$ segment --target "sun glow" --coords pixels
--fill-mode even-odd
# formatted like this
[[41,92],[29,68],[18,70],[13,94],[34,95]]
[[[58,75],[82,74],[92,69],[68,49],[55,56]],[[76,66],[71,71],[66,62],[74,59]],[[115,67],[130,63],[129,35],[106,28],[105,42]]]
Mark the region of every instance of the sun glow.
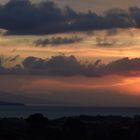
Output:
[[129,94],[136,95],[136,96],[140,96],[140,77],[128,77],[130,78],[126,78],[124,81],[124,83],[127,83],[121,87],[119,88]]

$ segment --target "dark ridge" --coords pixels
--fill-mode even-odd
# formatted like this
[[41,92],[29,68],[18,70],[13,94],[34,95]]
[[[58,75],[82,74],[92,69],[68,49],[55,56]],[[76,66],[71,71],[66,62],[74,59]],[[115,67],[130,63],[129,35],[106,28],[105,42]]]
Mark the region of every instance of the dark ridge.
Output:
[[0,102],[0,106],[4,105],[11,106],[24,106],[24,104],[20,103],[9,102],[1,101]]

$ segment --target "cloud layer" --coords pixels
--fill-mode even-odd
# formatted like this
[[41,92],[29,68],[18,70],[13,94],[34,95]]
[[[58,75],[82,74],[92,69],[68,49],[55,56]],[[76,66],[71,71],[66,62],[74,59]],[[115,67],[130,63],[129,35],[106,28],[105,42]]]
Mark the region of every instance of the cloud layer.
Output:
[[132,7],[127,10],[127,11],[119,9],[116,9],[110,10],[104,13],[104,15],[99,15],[93,12],[83,13],[85,12],[77,12],[73,10],[69,7],[66,7],[62,9],[57,6],[54,2],[43,2],[38,4],[34,4],[32,3],[28,0],[11,0],[6,4],[0,7],[0,28],[8,29],[8,33],[15,34],[47,34],[63,32],[79,31],[98,30],[102,29],[123,28],[135,27],[139,28],[140,26],[140,9],[136,7]]
[[53,45],[51,46],[56,45],[54,46],[59,45],[71,44],[82,41],[82,38],[76,36],[74,37],[69,38],[65,37],[52,37],[50,40],[49,38],[43,39],[39,39],[34,42],[34,43],[36,46],[40,46],[44,47],[48,45]]
[[[11,68],[6,68],[1,64],[0,70],[0,74],[23,74],[38,75],[57,76],[76,76],[80,75],[88,77],[99,77],[109,75],[121,75],[134,76],[138,76],[140,73],[140,58],[131,59],[127,58],[120,59],[109,63],[107,64],[102,63],[102,61],[100,60],[98,60],[93,63],[83,63],[79,61],[73,56],[66,56],[60,55],[62,56],[54,56],[49,59],[43,59],[35,57],[27,57],[22,63],[22,65],[16,65],[15,67]],[[12,57],[10,60],[10,61],[14,61]]]

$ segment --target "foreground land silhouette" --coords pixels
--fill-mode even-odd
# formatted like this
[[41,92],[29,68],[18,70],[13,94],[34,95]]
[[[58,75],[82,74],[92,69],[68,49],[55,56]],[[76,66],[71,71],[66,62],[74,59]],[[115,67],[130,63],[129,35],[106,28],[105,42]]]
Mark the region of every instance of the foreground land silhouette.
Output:
[[1,118],[0,121],[0,140],[139,140],[140,138],[140,116],[137,115],[133,117],[110,116],[93,116],[95,117],[89,116],[67,117],[51,120],[48,119],[41,114],[34,114],[25,119],[21,118]]

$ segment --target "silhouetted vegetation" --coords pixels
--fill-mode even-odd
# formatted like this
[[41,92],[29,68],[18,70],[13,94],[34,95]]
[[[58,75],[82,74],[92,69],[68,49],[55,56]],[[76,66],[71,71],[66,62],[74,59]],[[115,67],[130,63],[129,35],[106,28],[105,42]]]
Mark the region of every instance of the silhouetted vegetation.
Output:
[[35,114],[30,116],[26,119],[20,118],[21,119],[15,118],[1,118],[0,121],[0,140],[138,140],[140,137],[140,116],[136,116],[132,118],[131,117],[109,116],[96,116],[92,117],[90,116],[68,117],[61,118],[59,119],[49,120],[41,114]]

